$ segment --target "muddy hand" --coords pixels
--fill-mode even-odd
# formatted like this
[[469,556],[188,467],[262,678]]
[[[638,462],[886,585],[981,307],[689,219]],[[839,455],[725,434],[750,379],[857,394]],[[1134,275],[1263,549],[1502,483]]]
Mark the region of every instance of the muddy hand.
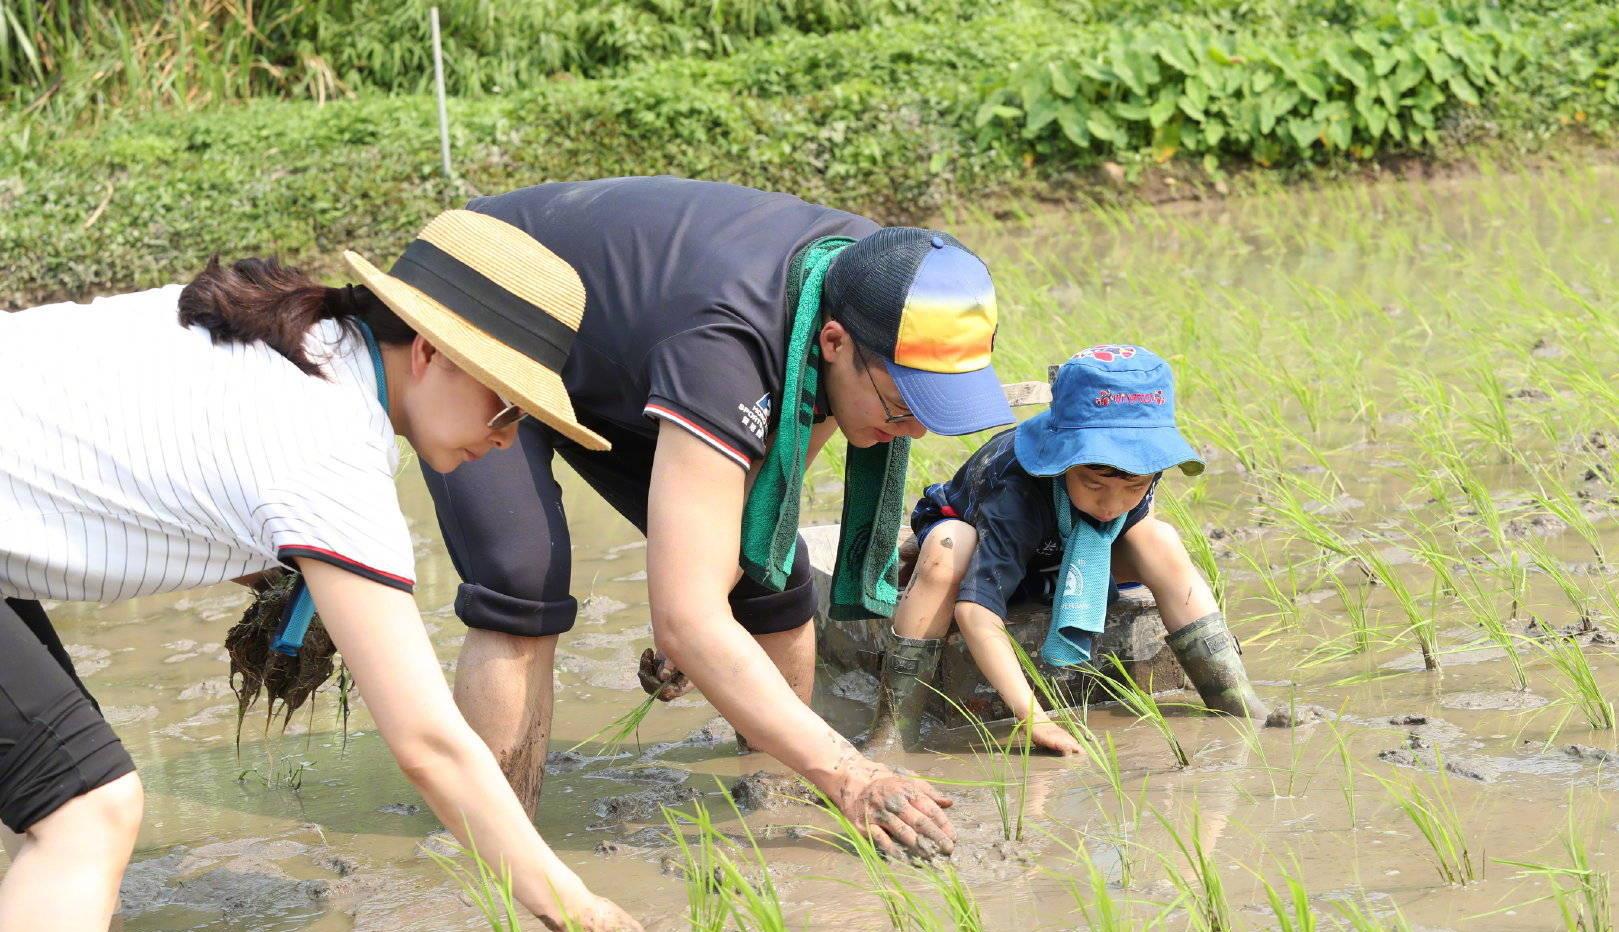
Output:
[[639,665],[639,679],[644,691],[662,701],[667,702],[684,695],[692,689],[692,685],[684,673],[677,671],[673,664],[660,652],[656,652],[651,648],[646,648],[640,658]]
[[854,787],[846,800],[840,801],[840,806],[849,820],[869,837],[880,851],[891,858],[901,858],[908,854],[925,860],[941,855],[948,855],[954,850],[955,830],[943,810],[954,803],[922,779],[897,773],[890,768],[878,766],[869,780],[860,786]]
[[588,894],[584,902],[570,904],[568,910],[568,922],[558,922],[549,918],[543,920],[545,927],[551,930],[580,929],[586,932],[643,932],[642,925],[616,904],[605,898]]

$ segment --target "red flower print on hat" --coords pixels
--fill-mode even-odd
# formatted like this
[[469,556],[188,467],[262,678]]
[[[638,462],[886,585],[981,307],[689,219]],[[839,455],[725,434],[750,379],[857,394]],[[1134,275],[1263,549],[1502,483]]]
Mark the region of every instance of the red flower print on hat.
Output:
[[1136,347],[1127,345],[1103,344],[1087,348],[1074,355],[1074,359],[1090,358],[1109,363],[1119,360],[1130,359],[1136,354]]

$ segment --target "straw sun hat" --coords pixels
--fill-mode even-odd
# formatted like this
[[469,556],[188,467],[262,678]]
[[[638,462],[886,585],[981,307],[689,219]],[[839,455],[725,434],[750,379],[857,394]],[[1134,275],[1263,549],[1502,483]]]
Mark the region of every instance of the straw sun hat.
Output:
[[364,284],[401,318],[472,377],[508,401],[590,450],[608,450],[610,443],[578,422],[560,375],[585,308],[585,290],[574,268],[521,230],[496,218],[466,210],[449,210],[430,221],[385,275],[356,252],[344,251],[343,259]]

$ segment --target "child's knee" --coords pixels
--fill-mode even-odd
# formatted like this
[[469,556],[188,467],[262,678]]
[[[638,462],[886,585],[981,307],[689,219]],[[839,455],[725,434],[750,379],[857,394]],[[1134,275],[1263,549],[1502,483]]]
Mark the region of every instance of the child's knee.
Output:
[[951,588],[958,587],[965,575],[976,543],[976,531],[971,525],[961,521],[952,520],[940,523],[928,533],[921,549],[916,569],[918,582],[929,587]]
[[1128,548],[1122,553],[1115,555],[1115,580],[1121,582],[1140,582],[1150,585],[1154,580],[1177,576],[1192,568],[1190,557],[1176,529],[1171,525],[1155,517],[1147,517],[1132,529],[1128,537]]

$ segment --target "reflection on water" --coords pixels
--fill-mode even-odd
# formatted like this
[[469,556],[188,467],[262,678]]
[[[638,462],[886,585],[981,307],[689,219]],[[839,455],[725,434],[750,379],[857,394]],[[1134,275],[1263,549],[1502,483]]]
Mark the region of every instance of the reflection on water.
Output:
[[[1191,504],[1234,531],[1225,560],[1233,619],[1250,644],[1248,661],[1263,694],[1342,711],[1338,722],[1245,738],[1226,722],[1176,715],[1173,725],[1195,761],[1177,772],[1158,737],[1112,710],[1094,711],[1091,724],[1116,740],[1127,786],[1180,831],[1192,830],[1214,857],[1242,926],[1266,927],[1265,894],[1251,868],[1276,881],[1275,863],[1295,863],[1319,910],[1352,895],[1430,928],[1544,929],[1556,919],[1542,884],[1490,863],[1485,881],[1460,890],[1439,884],[1422,843],[1371,774],[1397,779],[1445,760],[1457,807],[1487,857],[1563,863],[1558,835],[1571,797],[1599,865],[1607,865],[1616,821],[1613,768],[1597,751],[1565,753],[1565,743],[1613,748],[1613,737],[1572,720],[1555,746],[1544,745],[1559,715],[1536,710],[1556,694],[1541,680],[1530,695],[1512,690],[1500,653],[1452,654],[1441,675],[1411,672],[1409,642],[1337,662],[1305,665],[1314,626],[1343,623],[1337,597],[1298,592],[1292,628],[1270,624],[1278,613],[1268,575],[1235,554],[1261,552],[1272,562],[1290,551],[1254,512],[1213,510],[1244,497],[1241,466],[1217,455]],[[328,691],[281,736],[250,713],[239,758],[222,639],[247,597],[222,588],[113,606],[54,605],[51,612],[89,683],[137,760],[148,792],[146,821],[126,889],[125,929],[478,929],[476,919],[417,845],[436,828],[378,740],[362,707],[342,748]],[[1613,174],[1584,171],[1566,181],[1491,177],[1421,186],[1279,195],[1222,205],[1099,217],[1066,213],[962,232],[996,267],[1005,306],[1003,377],[1036,377],[1046,364],[1093,340],[1137,339],[1179,359],[1184,406],[1212,419],[1221,387],[1195,356],[1207,333],[1139,328],[1187,318],[1157,308],[1167,282],[1217,308],[1262,306],[1254,346],[1291,327],[1308,343],[1311,315],[1339,313],[1323,295],[1350,296],[1353,311],[1434,325],[1411,308],[1427,296],[1485,315],[1510,291],[1525,303],[1555,301],[1568,280],[1588,282],[1619,258]],[[540,829],[588,881],[658,929],[683,927],[684,888],[663,862],[657,806],[765,766],[758,754],[741,760],[708,705],[695,696],[656,709],[618,761],[557,760],[546,783]],[[1082,764],[1032,761],[1024,842],[1004,845],[987,789],[960,787],[954,818],[965,841],[956,859],[993,929],[1064,929],[1080,924],[1067,882],[1086,882],[1069,849],[1083,848],[1109,873],[1128,850],[1135,882],[1120,898],[1169,902],[1187,867],[1160,822],[1144,814],[1121,828],[1103,777]],[[649,641],[640,536],[571,475],[564,480],[574,543],[574,592],[590,599],[559,654],[555,752],[592,733],[639,701],[633,659]],[[789,808],[750,816],[796,928],[880,928],[880,903],[848,887],[858,865],[811,839],[763,828],[814,820],[809,810]],[[1401,385],[1391,376],[1373,387],[1391,448],[1347,446],[1365,427],[1323,423],[1315,430],[1362,524],[1398,528],[1416,481],[1399,464]],[[418,602],[449,674],[463,630],[450,609],[456,584],[419,477],[407,470],[399,485],[418,540]],[[962,735],[905,762],[922,774],[964,781],[982,777]],[[823,682],[820,702],[843,728],[858,730],[867,709]],[[963,453],[960,441],[928,440],[921,468],[944,469]],[[1445,616],[1440,640],[1452,649],[1477,641],[1476,634]],[[1579,560],[1580,542],[1562,534],[1549,548],[1565,560]],[[1611,655],[1595,662],[1607,696],[1619,685]],[[1609,552],[1619,553],[1611,512],[1597,519]],[[1551,606],[1559,596],[1543,581],[1533,583],[1535,604]],[[1369,610],[1394,613],[1388,594],[1376,592]],[[1290,361],[1309,377],[1310,345]]]

